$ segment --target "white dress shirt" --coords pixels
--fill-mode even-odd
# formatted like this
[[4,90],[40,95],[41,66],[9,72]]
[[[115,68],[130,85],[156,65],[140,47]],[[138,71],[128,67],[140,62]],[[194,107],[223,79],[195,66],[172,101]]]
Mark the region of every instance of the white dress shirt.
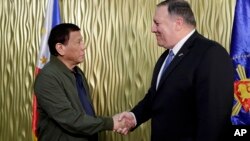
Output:
[[[175,56],[184,44],[188,39],[195,31],[195,29],[193,30],[182,39],[171,49],[169,50],[173,50],[172,51],[174,55]],[[156,89],[157,89],[162,75],[163,73],[163,69],[165,65],[166,61],[168,57],[168,55],[165,59],[164,63],[162,65],[159,73],[157,79]]]

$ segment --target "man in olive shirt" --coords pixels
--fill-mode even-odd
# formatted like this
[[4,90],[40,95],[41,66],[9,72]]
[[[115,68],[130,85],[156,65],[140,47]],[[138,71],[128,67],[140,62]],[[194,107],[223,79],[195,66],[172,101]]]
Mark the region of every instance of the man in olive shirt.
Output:
[[35,93],[37,97],[38,105],[39,117],[37,133],[39,141],[97,141],[98,139],[97,132],[104,130],[115,130],[122,127],[123,123],[118,121],[116,116],[112,117],[100,117],[96,116],[90,98],[88,85],[84,73],[76,66],[84,60],[85,52],[86,47],[85,47],[79,27],[73,24],[64,23],[54,27],[51,31],[48,42],[51,55],[51,60],[43,68],[36,78],[35,83]]

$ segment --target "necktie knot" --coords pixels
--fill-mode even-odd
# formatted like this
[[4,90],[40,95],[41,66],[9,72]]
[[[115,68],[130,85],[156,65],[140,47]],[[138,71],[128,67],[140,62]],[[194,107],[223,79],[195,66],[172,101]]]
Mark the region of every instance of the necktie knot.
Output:
[[174,54],[172,50],[170,50],[168,56],[172,57],[173,59]]

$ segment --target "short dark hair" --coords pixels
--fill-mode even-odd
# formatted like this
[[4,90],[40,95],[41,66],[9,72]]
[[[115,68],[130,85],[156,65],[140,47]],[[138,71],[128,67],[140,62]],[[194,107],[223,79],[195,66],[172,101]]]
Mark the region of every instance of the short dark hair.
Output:
[[58,54],[57,50],[56,50],[55,46],[57,43],[61,43],[65,45],[67,44],[69,39],[70,33],[70,32],[75,31],[80,31],[80,29],[77,25],[69,23],[62,23],[58,25],[57,25],[51,30],[50,35],[48,39],[48,44],[51,55],[57,56]]
[[194,26],[195,28],[196,26],[196,21],[192,10],[188,2],[183,0],[166,0],[161,2],[156,6],[160,7],[158,6],[167,6],[168,8],[168,13],[171,15],[177,15],[182,17],[186,23]]

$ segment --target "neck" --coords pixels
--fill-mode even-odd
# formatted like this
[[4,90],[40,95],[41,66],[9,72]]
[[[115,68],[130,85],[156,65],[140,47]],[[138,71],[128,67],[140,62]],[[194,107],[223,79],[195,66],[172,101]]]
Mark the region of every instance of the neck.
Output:
[[69,61],[65,60],[62,56],[58,55],[57,57],[62,63],[66,65],[66,67],[72,71],[73,71],[75,66],[77,65],[75,64],[73,64]]
[[179,41],[189,34],[191,31],[195,29],[196,28],[185,28],[187,29],[183,29],[179,35],[178,41]]

